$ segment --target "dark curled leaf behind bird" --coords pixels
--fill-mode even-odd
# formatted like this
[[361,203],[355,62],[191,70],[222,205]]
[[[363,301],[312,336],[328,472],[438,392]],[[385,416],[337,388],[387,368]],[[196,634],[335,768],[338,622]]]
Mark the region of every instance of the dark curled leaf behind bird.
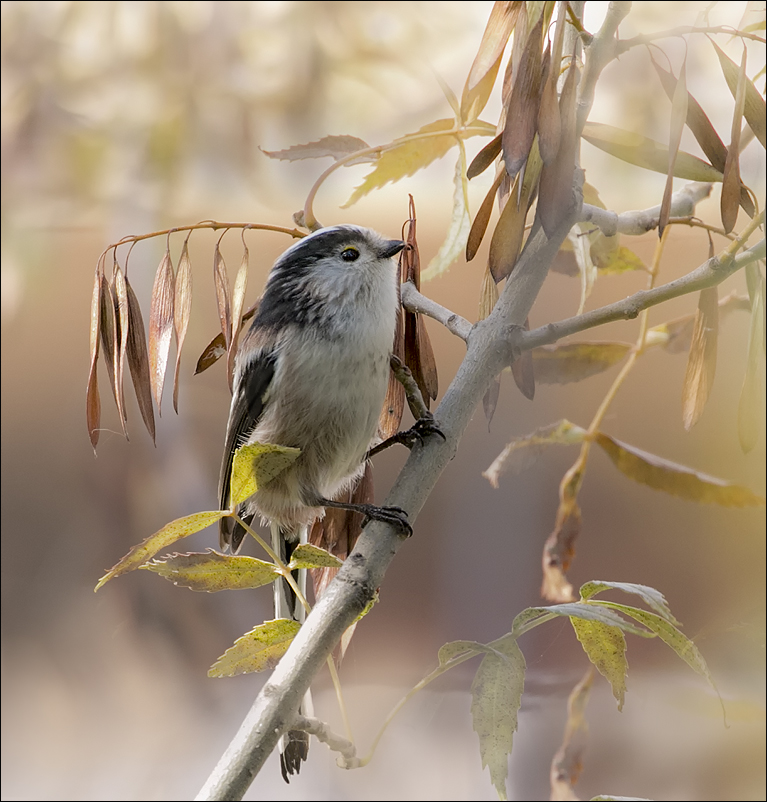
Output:
[[[258,311],[242,340],[235,362],[232,398],[219,484],[221,509],[230,507],[230,475],[234,451],[244,444],[261,442],[301,449],[300,456],[280,474],[237,507],[238,514],[248,525],[257,517],[270,527],[273,550],[286,564],[297,545],[308,543],[308,532],[327,507],[363,512],[369,518],[383,519],[410,531],[403,511],[343,501],[364,475],[366,453],[375,439],[389,379],[389,363],[398,311],[398,270],[392,258],[405,246],[401,240],[388,240],[368,229],[345,225],[318,230],[293,245],[273,264]],[[282,777],[298,772],[308,750],[308,735],[293,730],[280,739]],[[275,616],[302,622],[306,613],[285,579],[274,582]],[[237,552],[246,533],[231,517],[220,520],[221,547]],[[306,696],[299,712],[311,716],[311,700]],[[297,577],[298,588],[305,596],[306,570]]]

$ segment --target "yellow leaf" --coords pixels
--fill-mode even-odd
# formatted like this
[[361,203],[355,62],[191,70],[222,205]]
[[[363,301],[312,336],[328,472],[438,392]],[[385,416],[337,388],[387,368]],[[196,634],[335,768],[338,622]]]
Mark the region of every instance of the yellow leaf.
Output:
[[138,568],[150,559],[160,550],[167,547],[178,540],[195,533],[214,523],[226,515],[226,511],[209,511],[197,513],[174,520],[136,546],[100,579],[95,589],[100,589],[108,580]]
[[295,549],[291,556],[291,560],[288,566],[291,570],[328,567],[333,568],[339,568],[343,563],[339,558],[322,548],[309,544],[302,544]]
[[760,285],[754,294],[753,307],[751,311],[751,320],[746,373],[740,397],[738,411],[738,431],[741,447],[746,454],[755,446],[764,423],[765,369],[764,349],[765,345],[765,281],[761,278]]
[[594,440],[603,448],[619,470],[633,480],[682,498],[701,503],[715,503],[724,506],[744,506],[763,505],[766,501],[745,487],[728,483],[723,480],[700,473],[623,443],[599,431]]
[[700,417],[708,399],[715,375],[717,352],[718,318],[718,290],[716,286],[701,291],[693,331],[682,392],[683,422],[685,428],[688,432]]
[[622,711],[626,688],[626,676],[628,668],[626,657],[626,644],[625,637],[620,628],[595,621],[589,621],[579,618],[571,617],[570,621],[580,642],[590,661],[611,685],[613,694],[618,704],[618,709]]
[[154,560],[139,567],[151,571],[171,581],[176,585],[196,591],[214,592],[230,589],[256,588],[274,582],[277,572],[274,564],[246,556],[225,555],[211,550],[205,553],[175,554],[161,560]]
[[296,460],[301,453],[300,449],[272,444],[254,443],[243,446],[236,450],[232,466],[231,485],[231,503],[233,507],[243,502],[260,488],[267,484]]
[[229,677],[274,668],[287,649],[300,628],[300,623],[287,619],[277,619],[265,622],[239,638],[216,662],[208,671],[208,677]]

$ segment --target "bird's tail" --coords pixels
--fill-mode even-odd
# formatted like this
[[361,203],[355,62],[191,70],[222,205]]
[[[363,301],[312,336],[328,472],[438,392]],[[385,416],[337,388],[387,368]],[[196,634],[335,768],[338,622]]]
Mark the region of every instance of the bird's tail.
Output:
[[[298,730],[289,730],[279,741],[281,773],[284,780],[289,783],[289,776],[300,772],[301,764],[308,758],[309,734]],[[291,619],[303,623],[306,616],[306,611],[285,579],[281,578],[274,582],[274,597],[275,617]],[[304,526],[299,530],[298,542],[288,542],[277,524],[271,523],[272,548],[284,563],[288,563],[292,552],[296,546],[308,542],[308,527]],[[299,708],[299,715],[313,717],[313,705],[310,691],[308,689]],[[301,593],[306,598],[307,569],[301,569],[293,573]]]

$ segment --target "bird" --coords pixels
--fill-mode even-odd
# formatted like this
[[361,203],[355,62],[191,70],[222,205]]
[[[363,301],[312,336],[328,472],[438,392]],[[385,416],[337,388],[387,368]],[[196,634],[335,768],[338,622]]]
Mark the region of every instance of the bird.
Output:
[[[398,291],[399,272],[393,258],[406,246],[403,241],[384,237],[371,229],[345,224],[316,230],[292,245],[276,260],[267,278],[261,302],[235,357],[232,396],[219,482],[221,509],[230,507],[230,475],[235,451],[244,444],[267,443],[301,449],[297,460],[239,505],[236,512],[248,526],[257,515],[270,528],[273,550],[286,565],[297,545],[307,542],[309,527],[331,507],[358,511],[370,519],[387,521],[407,534],[412,532],[403,509],[341,502],[335,498],[354,487],[364,472],[367,452],[376,439],[379,419],[387,389],[396,322],[400,307]],[[295,730],[280,738],[281,770],[284,781],[299,770],[308,753],[308,734]],[[274,582],[275,616],[303,622],[306,613],[285,579]],[[221,549],[237,553],[247,531],[231,517],[223,517],[219,525]],[[309,693],[299,711],[312,716]],[[305,597],[305,569],[296,579]]]

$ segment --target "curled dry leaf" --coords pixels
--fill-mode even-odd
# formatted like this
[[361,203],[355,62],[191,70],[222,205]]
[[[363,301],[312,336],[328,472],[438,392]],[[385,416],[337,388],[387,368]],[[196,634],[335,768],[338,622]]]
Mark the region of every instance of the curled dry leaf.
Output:
[[177,349],[174,373],[173,402],[174,409],[178,414],[178,395],[181,355],[191,313],[192,293],[192,276],[191,263],[188,251],[188,241],[185,241],[182,250],[175,279],[173,317]]
[[539,147],[542,160],[544,164],[549,164],[554,161],[559,150],[561,134],[561,123],[557,89],[558,69],[551,63],[551,53],[550,48],[546,50],[544,80],[538,116],[538,125]]
[[[587,122],[583,130],[583,138],[596,147],[630,164],[664,174],[668,173],[668,149],[660,143],[638,134],[601,123]],[[722,173],[714,167],[706,162],[680,150],[677,155],[674,167],[674,176],[692,181],[707,182],[722,181]]]
[[[398,432],[404,411],[405,401],[405,390],[403,386],[397,379],[394,372],[390,369],[388,381],[387,391],[379,418],[378,435],[382,441],[392,436]],[[397,313],[395,328],[395,334],[392,352],[394,356],[404,363],[404,332],[403,311],[400,306]],[[332,511],[328,510],[328,514]]]
[[471,122],[477,118],[487,103],[493,88],[504,50],[518,17],[520,8],[525,4],[517,0],[506,2],[498,0],[493,6],[478,51],[468,75],[461,99],[461,117],[464,122]]
[[228,351],[231,340],[232,323],[231,322],[231,303],[228,274],[225,262],[223,256],[220,251],[219,244],[217,242],[214,253],[214,281],[218,312],[222,332],[224,336],[225,344]]
[[545,384],[563,384],[580,381],[603,372],[624,358],[633,347],[629,344],[614,342],[580,342],[535,348],[532,352],[536,381]]
[[86,422],[92,447],[95,451],[99,439],[100,429],[100,414],[101,410],[98,383],[97,366],[99,350],[101,309],[101,292],[102,284],[101,263],[100,261],[95,273],[91,307],[90,324],[90,366],[86,394]]
[[515,475],[531,467],[546,450],[550,445],[573,445],[583,441],[586,431],[580,427],[566,420],[561,420],[553,424],[540,428],[528,435],[515,439],[510,442],[482,475],[486,478],[495,489],[499,486],[499,478],[504,473],[509,472]]
[[148,345],[150,373],[152,392],[160,414],[162,397],[173,326],[173,312],[174,278],[170,253],[167,248],[156,274],[152,292],[149,323],[149,341]]
[[514,77],[506,115],[506,122],[502,137],[502,145],[504,160],[508,174],[513,177],[518,173],[526,161],[536,133],[541,90],[543,14],[528,33],[518,69]]
[[232,327],[231,338],[228,349],[227,372],[229,387],[232,392],[233,384],[234,365],[239,335],[242,323],[241,318],[247,284],[249,264],[249,251],[243,239],[243,257],[235,281],[234,289],[232,295],[231,323]]
[[103,272],[100,278],[101,285],[100,292],[100,313],[99,330],[104,359],[107,368],[110,384],[115,401],[117,400],[115,376],[116,368],[116,359],[117,345],[116,341],[117,331],[117,326],[111,286]]
[[721,215],[723,227],[726,233],[732,231],[736,224],[740,199],[740,189],[741,185],[739,167],[741,127],[741,122],[744,111],[747,78],[746,71],[747,52],[744,46],[735,95],[735,103],[731,128],[731,138],[724,170],[721,198]]
[[[555,802],[569,802],[580,799],[575,794],[573,787],[579,778],[583,765],[583,754],[585,750],[588,728],[585,711],[593,681],[593,670],[590,668],[568,697],[568,716],[562,745],[558,749],[552,761],[550,772],[551,800]],[[625,637],[620,629],[596,622],[590,622],[574,617],[570,620],[579,639],[593,664],[592,654],[606,651],[603,644],[599,644],[594,636],[601,632],[618,633],[614,636],[617,646],[621,639],[625,653]]]
[[140,412],[145,425],[154,443],[156,439],[155,424],[152,401],[149,362],[144,324],[138,299],[126,276],[126,288],[128,301],[129,333],[127,345],[127,358]]
[[[498,300],[498,293],[497,286],[488,267],[485,272],[481,289],[478,314],[478,319],[482,320],[488,317]],[[492,380],[483,397],[483,409],[489,428],[495,413],[500,393],[500,380],[497,375]],[[504,173],[498,174],[502,177]]]
[[[307,159],[331,157],[336,161],[359,151],[371,148],[365,141],[357,137],[348,135],[332,135],[324,137],[317,141],[294,146],[278,151],[261,151],[267,156],[273,159],[293,161]],[[373,161],[377,158],[377,154],[368,154],[352,161],[347,162],[347,166],[355,164],[368,163]]]
[[716,368],[719,308],[718,299],[718,288],[714,286],[701,291],[694,321],[692,338],[688,358],[682,393],[683,425],[688,432],[698,421],[708,399],[713,382]]
[[685,55],[672,99],[672,103],[669,142],[668,173],[660,210],[658,231],[660,237],[668,223],[670,212],[675,164],[687,115],[688,93],[686,87],[686,57]]
[[542,560],[543,578],[541,592],[542,597],[551,602],[564,603],[575,600],[574,589],[565,576],[575,554],[575,542],[581,530],[581,513],[575,498],[568,498],[560,501],[554,530],[545,543]]
[[488,425],[488,431],[490,431],[490,425],[493,419],[499,399],[500,393],[500,377],[496,376],[491,382],[483,397],[483,409]]
[[619,470],[633,480],[651,487],[691,501],[737,507],[763,505],[766,501],[745,487],[729,483],[724,480],[701,473],[623,443],[599,431],[595,438],[595,442],[602,447]]

